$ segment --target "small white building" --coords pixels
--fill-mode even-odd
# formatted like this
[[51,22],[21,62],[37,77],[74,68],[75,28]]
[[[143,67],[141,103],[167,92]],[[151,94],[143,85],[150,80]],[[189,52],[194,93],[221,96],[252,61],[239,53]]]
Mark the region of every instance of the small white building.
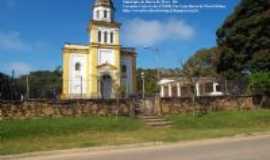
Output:
[[[167,97],[188,97],[192,96],[192,90],[193,92],[192,86],[192,82],[180,77],[181,78],[164,78],[159,81],[160,91],[160,97],[164,98]],[[224,86],[220,84],[220,83],[216,78],[202,77],[201,78],[197,78],[195,88],[196,86],[196,96],[220,96],[224,95]]]

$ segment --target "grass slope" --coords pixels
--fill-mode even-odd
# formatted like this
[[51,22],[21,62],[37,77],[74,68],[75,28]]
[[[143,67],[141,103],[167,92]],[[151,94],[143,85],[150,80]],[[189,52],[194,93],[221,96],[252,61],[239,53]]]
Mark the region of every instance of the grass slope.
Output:
[[173,127],[166,129],[157,129],[144,126],[141,121],[134,119],[122,117],[91,117],[69,118],[47,119],[23,120],[0,121],[0,155],[13,154],[37,151],[43,151],[59,149],[64,149],[82,147],[126,144],[158,141],[169,142],[174,142],[184,140],[190,140],[208,138],[212,138],[263,131],[270,131],[270,111],[263,110],[252,112],[226,112],[212,113],[199,117],[194,117],[191,115],[173,115],[166,117],[173,122]]

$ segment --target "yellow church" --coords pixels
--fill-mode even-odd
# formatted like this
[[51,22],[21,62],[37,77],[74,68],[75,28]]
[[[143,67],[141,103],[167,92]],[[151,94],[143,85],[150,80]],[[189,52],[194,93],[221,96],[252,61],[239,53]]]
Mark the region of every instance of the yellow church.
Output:
[[85,99],[102,98],[107,99],[116,98],[119,94],[123,94],[126,96],[132,95],[136,93],[136,50],[133,48],[122,48],[120,41],[120,30],[121,24],[114,20],[114,15],[115,9],[112,0],[95,0],[94,5],[92,9],[93,15],[90,21],[88,28],[89,42],[84,45],[80,44],[73,44],[69,43],[64,45],[63,52],[63,84],[62,99]]

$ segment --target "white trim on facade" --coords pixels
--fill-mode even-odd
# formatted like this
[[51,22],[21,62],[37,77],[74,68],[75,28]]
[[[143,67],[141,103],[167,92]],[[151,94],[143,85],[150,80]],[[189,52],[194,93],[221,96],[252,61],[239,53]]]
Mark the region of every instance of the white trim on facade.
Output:
[[[73,53],[72,52],[71,57],[69,64],[70,77],[68,78],[70,79],[69,84],[69,93],[72,95],[77,96],[86,94],[87,83],[86,80],[87,77],[85,76],[86,74],[87,57],[85,54]],[[80,70],[75,70],[77,69],[75,67],[78,62],[81,66],[80,65]]]
[[[181,79],[176,80],[170,79],[165,79],[167,78],[160,80],[158,83],[160,87],[160,95],[161,97],[165,97],[167,95],[168,97],[172,97],[172,85],[176,85],[177,89],[177,97],[180,97],[186,94],[184,92],[183,94],[181,88],[183,85],[181,81],[180,83]],[[217,91],[217,88],[220,84],[217,82],[213,82],[213,91],[209,93],[205,94],[208,96],[220,96],[224,95],[224,93],[220,91]],[[196,96],[203,96],[202,93],[200,86],[202,82],[201,83],[200,80],[196,83],[195,88],[196,86]],[[165,91],[165,87],[169,88],[166,91],[169,93],[165,93]]]
[[[113,14],[111,9],[106,7],[100,6],[99,7],[95,7],[93,11],[93,20],[100,21],[112,22],[112,14]],[[107,14],[107,17],[104,16],[106,10]],[[96,13],[99,12],[99,15]]]
[[124,80],[125,85],[126,89],[126,93],[129,95],[132,94],[134,90],[133,85],[133,79],[132,75],[133,77],[132,70],[132,59],[123,56],[121,59],[121,66],[124,65],[125,65],[127,70],[126,73],[126,77],[122,77],[122,80]]
[[98,49],[98,65],[107,64],[109,64],[114,65],[115,63],[115,54],[113,50],[111,49]]
[[[118,43],[116,41],[116,36],[119,31],[119,29],[111,28],[102,27],[98,27],[96,34],[97,34],[97,42],[103,44],[114,44]],[[105,42],[104,35],[106,31],[108,33],[107,38],[107,42]],[[97,32],[101,32],[101,40],[100,42],[98,37],[100,36],[98,35],[99,33]],[[111,43],[111,33],[113,33],[113,43]],[[94,42],[90,37],[90,42],[92,43]],[[91,34],[93,34],[92,32]]]
[[85,45],[69,44],[65,44],[64,47],[64,48],[69,49],[89,49],[89,46]]

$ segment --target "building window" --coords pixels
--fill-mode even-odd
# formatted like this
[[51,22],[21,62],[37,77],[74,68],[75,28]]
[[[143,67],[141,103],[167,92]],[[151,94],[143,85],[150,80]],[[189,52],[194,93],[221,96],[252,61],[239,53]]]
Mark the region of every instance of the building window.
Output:
[[76,71],[80,71],[81,69],[81,64],[80,63],[76,63],[75,65],[75,69]]
[[108,38],[108,34],[105,30],[104,35],[104,42],[107,43]]
[[122,65],[121,68],[122,78],[127,78],[127,69],[126,65]]
[[101,42],[102,32],[100,31],[98,31],[98,42]]
[[110,42],[113,43],[114,43],[114,33],[112,31],[110,34]]
[[107,18],[108,17],[108,13],[105,9],[104,14],[104,18]]
[[121,69],[122,71],[122,73],[126,73],[127,72],[127,68],[126,65],[122,65]]

